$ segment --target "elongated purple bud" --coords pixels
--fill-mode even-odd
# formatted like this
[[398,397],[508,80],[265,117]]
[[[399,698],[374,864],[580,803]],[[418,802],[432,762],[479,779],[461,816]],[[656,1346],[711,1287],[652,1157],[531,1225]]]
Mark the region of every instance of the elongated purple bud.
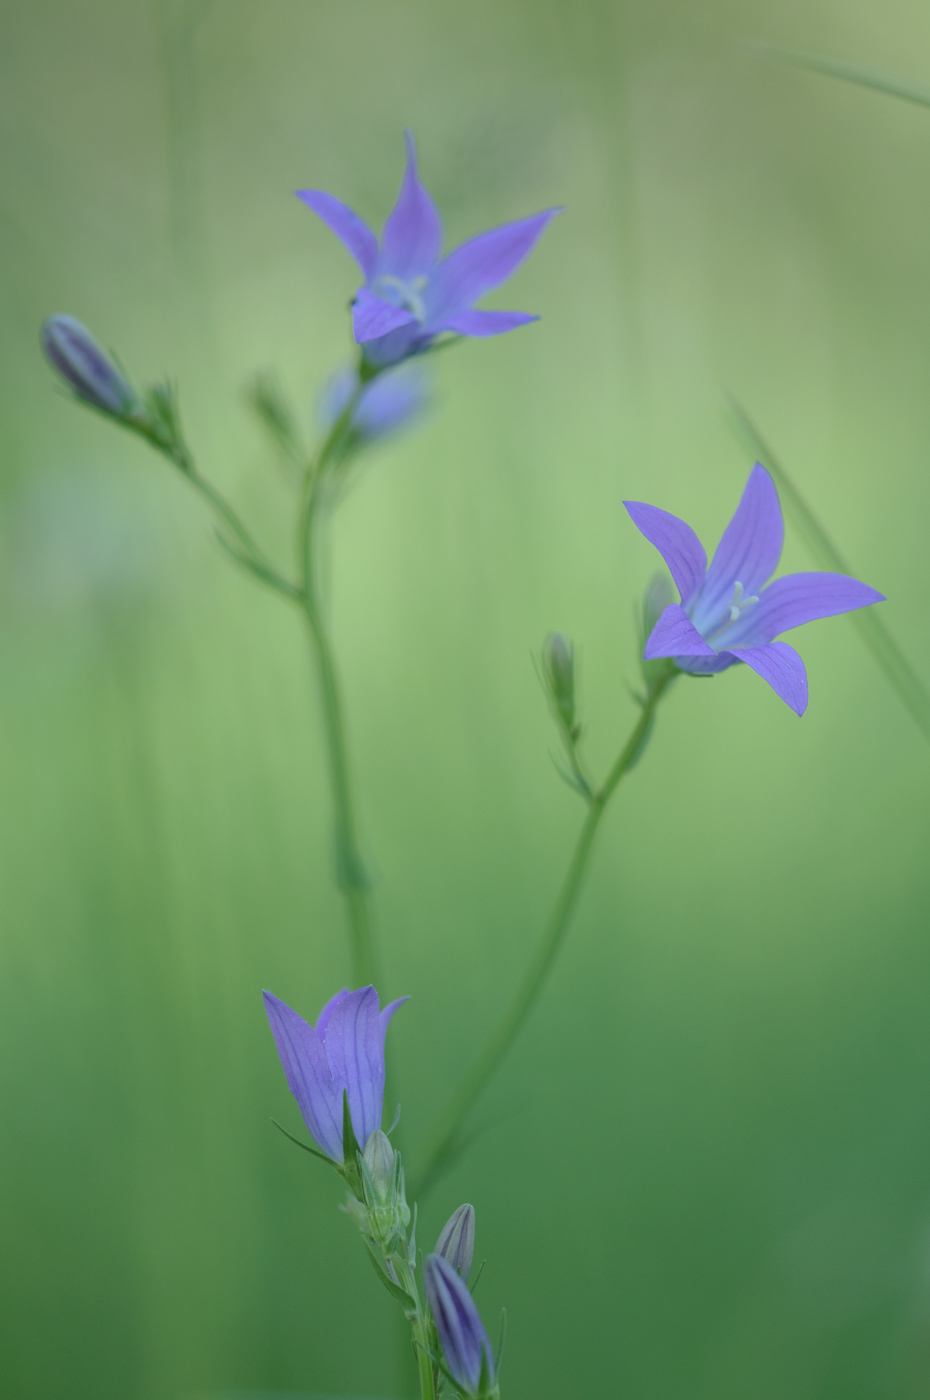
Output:
[[453,1268],[467,1284],[472,1265],[475,1239],[475,1210],[470,1204],[463,1204],[455,1211],[441,1231],[435,1247],[435,1253],[441,1255]]
[[126,418],[140,407],[138,395],[82,323],[69,315],[55,315],[46,320],[42,329],[42,345],[48,360],[82,400],[103,412],[119,418]]
[[426,1257],[424,1268],[426,1294],[442,1348],[445,1364],[456,1385],[469,1397],[490,1396],[496,1389],[493,1352],[478,1311],[466,1284],[448,1261],[440,1254],[434,1253]]

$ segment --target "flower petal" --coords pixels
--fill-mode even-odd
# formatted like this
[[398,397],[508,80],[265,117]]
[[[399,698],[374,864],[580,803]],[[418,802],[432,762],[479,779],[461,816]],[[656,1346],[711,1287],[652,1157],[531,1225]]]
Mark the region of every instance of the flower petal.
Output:
[[648,660],[667,657],[688,656],[715,658],[716,654],[713,648],[705,641],[680,605],[670,604],[662,613],[645,645],[644,658]]
[[315,212],[336,235],[358,263],[366,279],[374,275],[378,258],[378,247],[376,235],[360,216],[334,196],[319,190],[297,190],[297,197]]
[[317,1018],[314,1029],[321,1041],[325,1037],[326,1029],[333,1010],[349,993],[349,988],[343,988],[337,993],[324,1005]]
[[308,1129],[319,1147],[334,1160],[341,1163],[343,1159],[341,1088],[335,1084],[323,1045],[314,1028],[278,998],[265,990],[263,994],[266,1011],[286,1078]]
[[363,1150],[372,1132],[381,1126],[385,1072],[384,1057],[384,1031],[380,1023],[378,994],[373,987],[369,986],[349,993],[334,1006],[329,1019],[323,1043],[335,1084],[346,1089],[353,1128],[359,1145]]
[[479,338],[484,338],[498,335],[538,320],[538,316],[529,313],[472,309],[460,311],[447,319],[439,329],[453,331],[461,335]]
[[742,583],[744,597],[758,593],[774,572],[781,554],[784,530],[780,505],[775,487],[767,471],[756,463],[751,473],[736,512],[725,531],[708,570],[705,586],[693,616],[701,631],[717,621],[722,611],[731,602],[736,581]]
[[407,150],[407,167],[398,200],[384,227],[379,272],[405,280],[428,273],[435,266],[441,251],[443,234],[441,218],[433,201],[418,179],[413,135],[408,131],[405,135]]
[[551,218],[561,210],[554,208],[526,219],[507,224],[479,235],[458,247],[441,262],[431,278],[426,293],[427,326],[432,330],[444,325],[460,311],[470,308],[479,298],[508,279],[528,255]]
[[692,675],[713,675],[718,674],[737,663],[737,653],[723,652],[710,657],[702,657],[679,655],[673,658],[678,669]]
[[390,1003],[380,1011],[380,1025],[382,1040],[382,1054],[387,1029],[397,1010],[411,998],[408,996],[404,996]]
[[787,643],[777,641],[762,646],[731,649],[728,654],[751,667],[797,715],[802,716],[808,705],[808,684],[806,671],[803,661],[796,651]]
[[738,620],[718,639],[721,646],[752,646],[764,644],[786,631],[814,620],[845,613],[884,600],[884,596],[871,587],[844,575],[824,572],[809,572],[788,575],[776,580],[761,592],[758,604],[747,607]]
[[369,291],[367,287],[361,287],[356,295],[353,305],[353,328],[356,342],[360,344],[385,336],[390,332],[414,323],[416,319],[408,310],[394,305]]
[[682,605],[686,605],[704,580],[707,566],[706,554],[695,532],[687,523],[670,513],[645,503],[626,501],[624,504],[634,523],[647,540],[659,550],[678,588]]
[[410,320],[387,333],[365,342],[364,356],[367,363],[378,368],[385,368],[399,363],[405,359],[420,352],[428,345],[432,337],[423,333],[419,322]]

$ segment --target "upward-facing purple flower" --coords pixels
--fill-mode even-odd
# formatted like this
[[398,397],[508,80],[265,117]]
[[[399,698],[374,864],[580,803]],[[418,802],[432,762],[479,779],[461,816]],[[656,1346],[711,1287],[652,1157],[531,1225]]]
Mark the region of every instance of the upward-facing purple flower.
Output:
[[782,633],[812,620],[842,614],[885,599],[875,589],[841,574],[813,572],[787,575],[765,586],[778,564],[782,548],[784,528],[777,492],[767,471],[758,463],[753,469],[740,502],[708,568],[705,551],[692,528],[674,515],[648,504],[624,502],[639,531],[661,552],[680,594],[680,603],[666,607],[645,644],[645,659],[672,658],[679,669],[695,674],[715,673],[741,661],[757,672],[798,715],[804,714],[809,696],[804,662],[789,644],[774,640]]
[[353,1132],[363,1151],[371,1134],[381,1127],[385,1073],[384,1049],[386,1030],[395,1012],[408,998],[400,998],[381,1010],[375,987],[369,986],[353,991],[342,989],[321,1010],[315,1028],[270,992],[264,992],[265,1007],[287,1081],[310,1133],[322,1151],[336,1163],[343,1164],[343,1092],[347,1093]]
[[362,219],[334,196],[319,190],[298,190],[298,195],[339,238],[358,263],[365,280],[353,303],[354,336],[373,365],[386,365],[425,348],[438,333],[448,331],[471,337],[492,337],[539,318],[525,313],[475,309],[475,303],[510,277],[532,249],[547,223],[560,210],[554,209],[481,233],[441,259],[443,232],[440,214],[418,178],[414,140],[407,132],[407,168],[398,200],[384,227],[381,242]]

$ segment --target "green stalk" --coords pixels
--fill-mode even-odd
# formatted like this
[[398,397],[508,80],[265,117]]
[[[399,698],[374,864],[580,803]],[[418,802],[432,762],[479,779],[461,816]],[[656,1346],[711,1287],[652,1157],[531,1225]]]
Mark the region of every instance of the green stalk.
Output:
[[534,956],[506,1012],[443,1113],[428,1144],[425,1163],[412,1194],[421,1200],[463,1147],[461,1131],[465,1119],[504,1058],[525,1023],[542,990],[563,943],[582,888],[601,821],[610,800],[625,775],[633,767],[649,737],[657,706],[675,673],[671,665],[656,679],[644,704],[640,717],[602,786],[588,796],[588,811],[561,887]]
[[414,1342],[417,1352],[421,1400],[435,1400],[434,1366],[427,1350],[429,1337],[427,1325],[419,1315],[414,1325]]
[[417,1359],[421,1400],[435,1400],[436,1390],[434,1365],[429,1353],[430,1345],[430,1334],[429,1317],[422,1304],[412,1268],[400,1255],[395,1255],[392,1262],[401,1285],[415,1302],[415,1313],[405,1313],[412,1326],[413,1344]]
[[370,883],[362,856],[355,799],[350,767],[343,704],[333,648],[326,624],[321,598],[315,548],[328,469],[346,446],[352,419],[366,380],[360,379],[357,389],[305,473],[297,536],[297,566],[301,581],[300,604],[306,618],[319,683],[334,816],[336,880],[345,902],[349,931],[353,986],[378,982],[378,969],[370,907]]

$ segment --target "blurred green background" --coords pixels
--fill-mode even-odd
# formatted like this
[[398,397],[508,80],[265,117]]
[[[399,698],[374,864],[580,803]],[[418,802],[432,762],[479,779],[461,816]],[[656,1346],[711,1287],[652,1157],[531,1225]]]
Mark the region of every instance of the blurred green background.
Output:
[[[276,550],[287,548],[290,497],[241,401],[250,374],[272,366],[310,415],[318,385],[347,358],[354,265],[291,191],[312,184],[334,191],[380,225],[400,182],[404,125],[418,134],[423,175],[444,211],[450,241],[555,202],[568,206],[496,305],[541,312],[530,329],[439,357],[436,410],[415,433],[376,454],[336,520],[331,594],[390,993],[412,993],[390,1036],[411,1162],[437,1109],[509,996],[553,894],[582,813],[550,762],[556,744],[530,656],[552,626],[569,631],[580,648],[592,762],[606,766],[635,719],[633,605],[657,560],[624,515],[623,497],[651,500],[688,518],[712,546],[735,505],[750,463],[723,416],[723,390],[741,397],[863,578],[889,595],[882,615],[930,682],[927,530],[930,511],[930,111],[758,58],[744,41],[765,38],[930,81],[930,12],[917,3],[820,0],[270,0],[6,2],[0,22],[2,540],[0,590],[2,1360],[3,1392],[27,1400],[155,1400],[269,1392],[396,1396],[403,1391],[393,1304],[370,1272],[332,1176],[274,1132],[269,1114],[298,1127],[258,996],[266,985],[310,1017],[347,976],[342,915],[330,882],[328,802],[313,686],[298,620],[227,566],[198,503],[153,453],[57,395],[36,343],[43,316],[65,310],[85,320],[139,379],[175,374],[199,459]],[[493,1334],[505,1303],[510,1321],[504,1379],[508,1400],[590,1394],[685,1400],[924,1397],[930,1394],[930,1056],[927,823],[930,750],[845,619],[801,635],[813,698],[801,722],[747,669],[671,693],[649,752],[610,812],[577,923],[533,1022],[475,1116],[485,1130],[422,1212],[425,1244],[463,1198],[478,1208],[481,1306]],[[782,567],[811,567],[792,531]]]

